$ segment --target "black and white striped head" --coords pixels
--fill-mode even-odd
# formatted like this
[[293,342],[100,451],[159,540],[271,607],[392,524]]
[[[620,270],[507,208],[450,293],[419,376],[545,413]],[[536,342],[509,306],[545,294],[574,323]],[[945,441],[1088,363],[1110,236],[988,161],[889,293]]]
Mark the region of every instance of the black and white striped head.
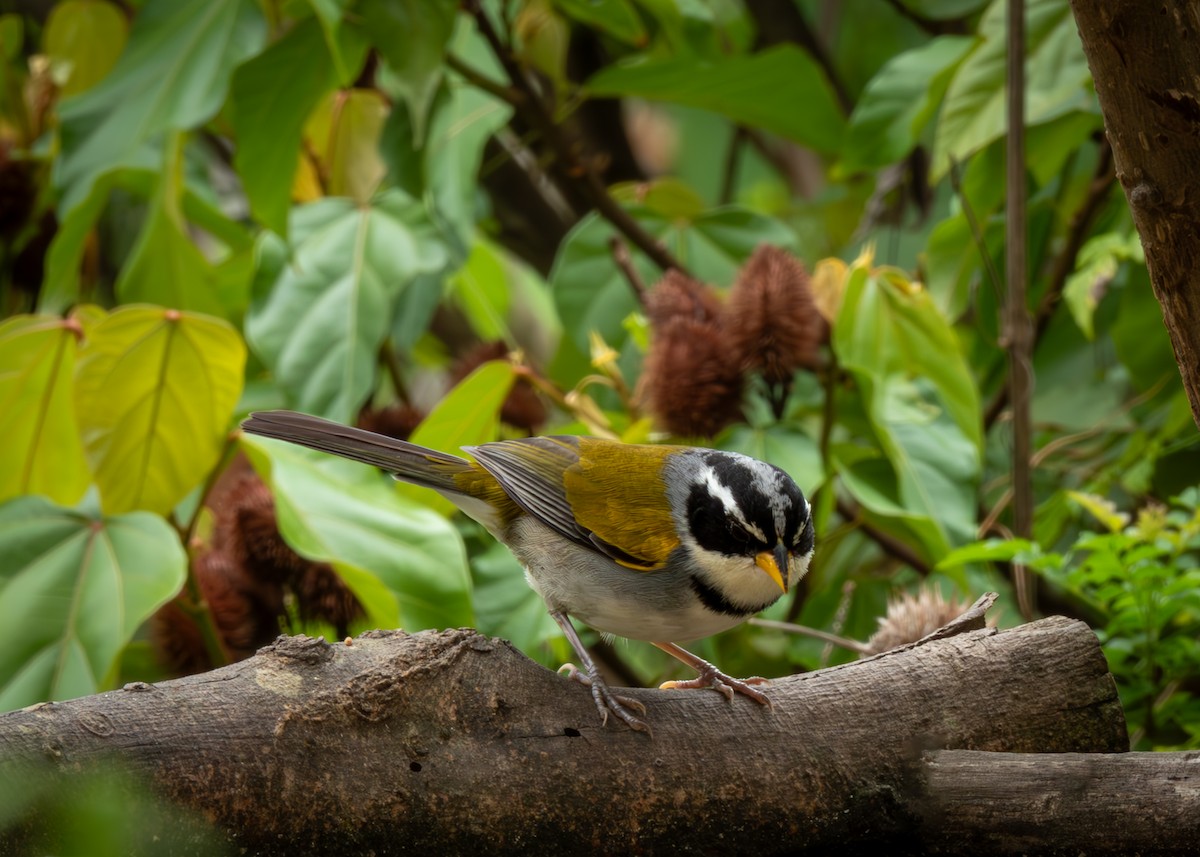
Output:
[[780,468],[740,454],[717,451],[698,451],[687,458],[685,491],[675,490],[676,509],[682,514],[690,540],[699,550],[715,557],[751,560],[785,593],[807,570],[814,544],[814,534],[809,505],[797,484]]

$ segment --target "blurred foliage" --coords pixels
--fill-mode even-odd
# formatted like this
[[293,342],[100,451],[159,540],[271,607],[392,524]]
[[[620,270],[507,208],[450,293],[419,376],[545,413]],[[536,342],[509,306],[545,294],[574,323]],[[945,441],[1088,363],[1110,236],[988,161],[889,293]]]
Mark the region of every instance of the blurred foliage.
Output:
[[[0,422],[6,442],[0,452],[0,708],[70,697],[225,660],[279,631],[476,624],[553,666],[567,650],[511,558],[438,498],[349,464],[236,434],[249,410],[283,406],[392,431],[444,449],[535,431],[660,440],[664,420],[645,396],[647,355],[662,332],[648,321],[643,293],[660,280],[663,250],[722,298],[762,243],[802,258],[811,272],[803,304],[820,315],[820,359],[781,380],[744,372],[742,405],[706,443],[763,457],[786,468],[813,498],[819,543],[809,580],[768,616],[866,640],[893,593],[926,583],[969,599],[990,588],[1004,593],[1003,622],[1018,622],[1009,581],[1011,552],[946,564],[951,551],[1006,531],[1010,479],[1002,273],[1004,254],[1004,21],[1002,0],[812,0],[744,5],[736,0],[485,0],[58,0],[0,16]],[[1060,566],[1043,583],[1043,604],[1085,615],[1103,632],[1136,728],[1164,743],[1195,742],[1198,721],[1181,665],[1196,654],[1176,641],[1196,610],[1174,597],[1131,619],[1128,604],[1188,580],[1190,552],[1147,555],[1145,535],[1090,537],[1072,491],[1147,510],[1197,483],[1197,437],[1110,154],[1067,0],[1030,0],[1027,68],[1030,307],[1037,321],[1034,473],[1039,550],[1110,558]],[[853,657],[820,641],[748,625],[697,645],[731,673],[783,674]],[[604,656],[646,684],[678,668],[650,646],[620,642]]]

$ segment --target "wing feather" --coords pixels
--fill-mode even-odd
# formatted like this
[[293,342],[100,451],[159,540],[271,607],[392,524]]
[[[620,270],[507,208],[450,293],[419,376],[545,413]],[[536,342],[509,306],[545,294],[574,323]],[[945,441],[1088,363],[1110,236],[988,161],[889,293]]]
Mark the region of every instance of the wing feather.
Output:
[[661,568],[679,542],[663,479],[663,465],[674,447],[624,444],[592,438],[557,436],[504,441],[465,448],[519,506],[573,542],[600,551],[627,568],[646,571]]

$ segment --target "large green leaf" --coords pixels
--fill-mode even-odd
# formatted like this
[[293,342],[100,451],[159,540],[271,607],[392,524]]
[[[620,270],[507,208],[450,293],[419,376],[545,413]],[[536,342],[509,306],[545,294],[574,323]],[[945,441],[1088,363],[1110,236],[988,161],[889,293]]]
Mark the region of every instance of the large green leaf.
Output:
[[[935,136],[931,176],[935,180],[946,174],[952,160],[962,161],[976,151],[1004,134],[1006,128],[1005,87],[1007,47],[1006,0],[994,0],[982,17],[978,30],[984,41],[963,61],[947,90]],[[1096,112],[1095,97],[1089,84],[1090,76],[1069,4],[1060,0],[1028,0],[1026,7],[1026,125],[1036,125],[1073,111]]]
[[383,628],[400,627],[410,630],[473,625],[469,578],[463,544],[457,531],[443,516],[399,496],[375,469],[326,457],[316,463],[311,455],[285,443],[243,437],[242,446],[259,474],[268,482],[274,493],[281,534],[298,553],[311,559],[330,563],[364,606],[371,622]]
[[898,272],[858,265],[851,270],[833,333],[833,347],[842,366],[855,378],[870,434],[883,458],[839,456],[838,468],[847,487],[867,510],[916,536],[928,558],[936,559],[953,545],[974,538],[975,492],[981,465],[982,430],[977,387],[962,354],[955,334],[926,291],[904,279]]
[[89,91],[63,102],[60,108],[62,155],[57,165],[56,184],[63,192],[60,210],[67,213],[87,197],[96,179],[108,170],[135,164],[145,143],[163,131],[191,129],[214,116],[223,102],[234,67],[260,49],[265,37],[265,26],[255,0],[148,0],[136,17],[127,47],[110,74]]
[[[595,331],[618,350],[628,335],[622,322],[639,307],[631,287],[613,260],[610,240],[616,232],[607,221],[594,214],[585,217],[569,234],[558,254],[551,276],[551,285],[564,329],[584,355],[588,353],[590,332]],[[666,215],[635,204],[628,211],[648,233],[664,244],[699,280],[725,287],[733,282],[738,268],[760,243],[768,243],[795,250],[795,235],[785,225],[774,219],[739,208],[727,207],[706,212],[690,220]],[[654,283],[661,273],[643,254],[631,249],[634,264],[645,283]]]
[[140,508],[165,514],[208,474],[220,457],[243,381],[246,350],[238,333],[220,318],[133,304],[117,310],[89,329],[76,372],[76,404],[86,449],[105,508],[112,514]]
[[937,308],[928,292],[890,268],[870,271],[866,265],[853,268],[848,277],[840,311],[834,325],[833,345],[842,366],[867,379],[886,379],[894,376],[905,379],[925,379],[937,391],[941,404],[962,433],[977,450],[982,448],[982,428],[977,387],[959,345],[955,332]]
[[601,70],[586,82],[585,91],[592,96],[635,97],[674,103],[713,111],[739,123],[775,133],[825,153],[835,154],[841,144],[845,121],[827,78],[810,55],[793,45],[781,45],[753,55],[731,57],[718,62],[698,61],[694,56],[662,60],[643,58]]
[[142,511],[114,517],[59,507],[42,498],[25,496],[0,507],[0,596],[0,711],[45,700],[70,698],[95,693],[111,681],[120,651],[147,617],[177,592],[185,579],[186,557],[177,535],[162,518]]
[[[282,235],[286,233],[290,197],[305,121],[321,98],[337,84],[334,62],[327,43],[328,34],[323,16],[301,22],[261,54],[238,68],[234,74],[230,92],[230,119],[237,141],[234,163],[241,178],[252,212],[263,224]],[[338,44],[347,43],[344,48],[350,62],[361,62],[363,44],[360,38],[348,44],[351,28],[336,28]]]
[[[453,454],[461,454],[462,447],[496,440],[500,411],[515,379],[513,367],[505,361],[491,361],[479,367],[454,387],[422,421],[410,438],[413,443]],[[397,487],[401,493],[445,514],[453,512],[454,505],[430,489],[402,483]]]
[[53,317],[18,316],[0,323],[0,436],[6,440],[0,446],[0,502],[20,494],[40,494],[67,505],[78,501],[91,480],[75,418],[72,387],[77,345],[77,331],[66,321]]
[[[299,409],[349,423],[373,390],[379,350],[386,338],[396,304],[421,274],[440,270],[448,261],[444,245],[422,206],[396,189],[376,198],[369,207],[361,207],[344,198],[328,198],[294,210],[291,227],[292,259],[272,284],[257,295],[245,320],[248,340]],[[422,280],[422,287],[437,287],[430,280]]]
[[413,144],[419,147],[424,142],[427,116],[442,76],[445,47],[453,31],[459,5],[458,0],[363,0],[358,8],[373,44],[390,65],[412,121]]
[[888,165],[905,157],[917,143],[926,126],[938,108],[955,68],[975,42],[971,37],[941,36],[893,58],[884,65],[867,86],[859,100],[850,119],[841,166],[847,171]]

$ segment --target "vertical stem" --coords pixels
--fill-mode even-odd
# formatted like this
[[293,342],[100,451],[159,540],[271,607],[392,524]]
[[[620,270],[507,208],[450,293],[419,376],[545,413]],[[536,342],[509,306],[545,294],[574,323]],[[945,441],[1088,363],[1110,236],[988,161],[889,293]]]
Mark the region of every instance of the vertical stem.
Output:
[[[1006,141],[1007,195],[1006,252],[1008,340],[1012,423],[1013,533],[1019,538],[1029,538],[1032,533],[1033,498],[1031,476],[1032,434],[1031,402],[1033,382],[1032,371],[1032,325],[1027,303],[1027,273],[1024,112],[1025,0],[1007,0],[1008,48],[1006,83],[1008,133]],[[1014,571],[1019,605],[1022,613],[1028,620],[1034,609],[1034,596],[1028,570],[1015,566]]]

